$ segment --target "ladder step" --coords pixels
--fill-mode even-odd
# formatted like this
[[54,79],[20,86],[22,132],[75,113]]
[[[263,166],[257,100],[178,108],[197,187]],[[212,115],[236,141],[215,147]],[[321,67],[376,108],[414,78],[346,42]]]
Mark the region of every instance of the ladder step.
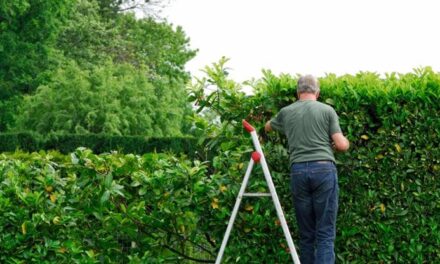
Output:
[[246,197],[270,197],[271,195],[271,193],[243,193],[243,196]]

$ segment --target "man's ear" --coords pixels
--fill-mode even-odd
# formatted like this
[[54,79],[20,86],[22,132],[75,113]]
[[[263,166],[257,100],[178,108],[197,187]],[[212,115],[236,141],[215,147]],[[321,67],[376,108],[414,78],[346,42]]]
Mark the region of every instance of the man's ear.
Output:
[[320,94],[319,90],[316,94],[316,99],[318,99],[320,95]]

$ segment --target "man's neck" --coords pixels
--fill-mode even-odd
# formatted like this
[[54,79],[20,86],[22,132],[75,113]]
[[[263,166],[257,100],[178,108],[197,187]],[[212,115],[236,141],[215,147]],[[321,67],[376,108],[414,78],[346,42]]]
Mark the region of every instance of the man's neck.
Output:
[[300,94],[299,95],[299,100],[304,101],[308,100],[312,101],[316,101],[317,99],[317,98],[316,94],[310,93],[302,93]]

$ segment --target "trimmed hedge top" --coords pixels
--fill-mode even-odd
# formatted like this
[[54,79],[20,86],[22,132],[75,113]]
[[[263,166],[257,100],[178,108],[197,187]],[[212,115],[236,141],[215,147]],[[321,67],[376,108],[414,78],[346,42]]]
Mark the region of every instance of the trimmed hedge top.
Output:
[[102,153],[116,150],[123,153],[130,153],[141,154],[151,152],[164,152],[185,153],[192,156],[196,151],[196,140],[192,137],[171,137],[151,138],[140,136],[121,136],[101,134],[49,134],[45,136],[36,133],[28,132],[20,133],[4,133],[0,134],[0,152],[11,152],[17,150],[29,151],[30,152],[42,150],[57,150],[63,153],[67,153],[72,152],[79,147],[86,147],[91,149],[96,153]]

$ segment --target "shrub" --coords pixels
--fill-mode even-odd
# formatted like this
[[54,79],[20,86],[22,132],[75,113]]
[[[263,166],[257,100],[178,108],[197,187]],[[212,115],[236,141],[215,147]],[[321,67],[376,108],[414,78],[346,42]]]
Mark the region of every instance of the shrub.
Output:
[[[440,216],[440,184],[439,180],[440,172],[440,75],[428,67],[406,74],[388,74],[382,79],[378,74],[365,72],[354,75],[338,76],[331,74],[321,78],[321,101],[333,106],[339,115],[341,128],[351,142],[350,152],[336,155],[339,173],[340,193],[340,207],[338,216],[336,250],[338,260],[343,263],[431,263],[440,258],[440,234],[439,230]],[[226,78],[224,74],[226,59],[206,69],[207,77],[197,81],[190,87],[192,99],[202,108],[208,108],[219,116],[222,123],[218,127],[218,136],[205,145],[220,153],[212,160],[216,173],[222,175],[224,184],[240,186],[243,171],[234,172],[234,166],[246,160],[236,154],[245,146],[251,149],[249,137],[243,137],[242,119],[246,119],[257,127],[265,143],[264,147],[273,176],[293,232],[297,233],[294,221],[289,188],[289,171],[285,137],[276,134],[266,135],[262,132],[263,125],[283,107],[294,102],[297,78],[286,74],[276,76],[266,70],[262,79],[249,83],[254,89],[253,95],[245,95],[241,90],[242,86]],[[230,247],[227,256],[241,256],[242,262],[251,261],[255,256],[260,260],[274,261],[273,256],[282,256],[284,249],[279,244],[283,239],[282,234],[267,227],[271,221],[267,210],[273,205],[257,201],[249,201],[251,212],[245,210],[238,217],[238,227],[233,236],[241,237],[229,243]],[[229,206],[227,210],[215,216],[225,222],[234,201],[228,200],[219,200],[220,204]],[[209,96],[201,89],[207,85],[217,88]],[[258,188],[264,183],[257,179],[252,185]],[[245,233],[250,229],[255,235]],[[223,235],[219,230],[217,240]],[[290,261],[287,255],[283,262]]]
[[202,212],[209,209],[210,200],[201,193],[208,189],[204,187],[206,166],[198,162],[192,162],[186,157],[177,158],[166,154],[124,155],[116,153],[96,155],[87,149],[79,149],[69,155],[62,155],[56,152],[20,153],[0,156],[0,263],[147,263],[180,262],[187,253],[188,244],[196,245],[199,238],[195,236]]

